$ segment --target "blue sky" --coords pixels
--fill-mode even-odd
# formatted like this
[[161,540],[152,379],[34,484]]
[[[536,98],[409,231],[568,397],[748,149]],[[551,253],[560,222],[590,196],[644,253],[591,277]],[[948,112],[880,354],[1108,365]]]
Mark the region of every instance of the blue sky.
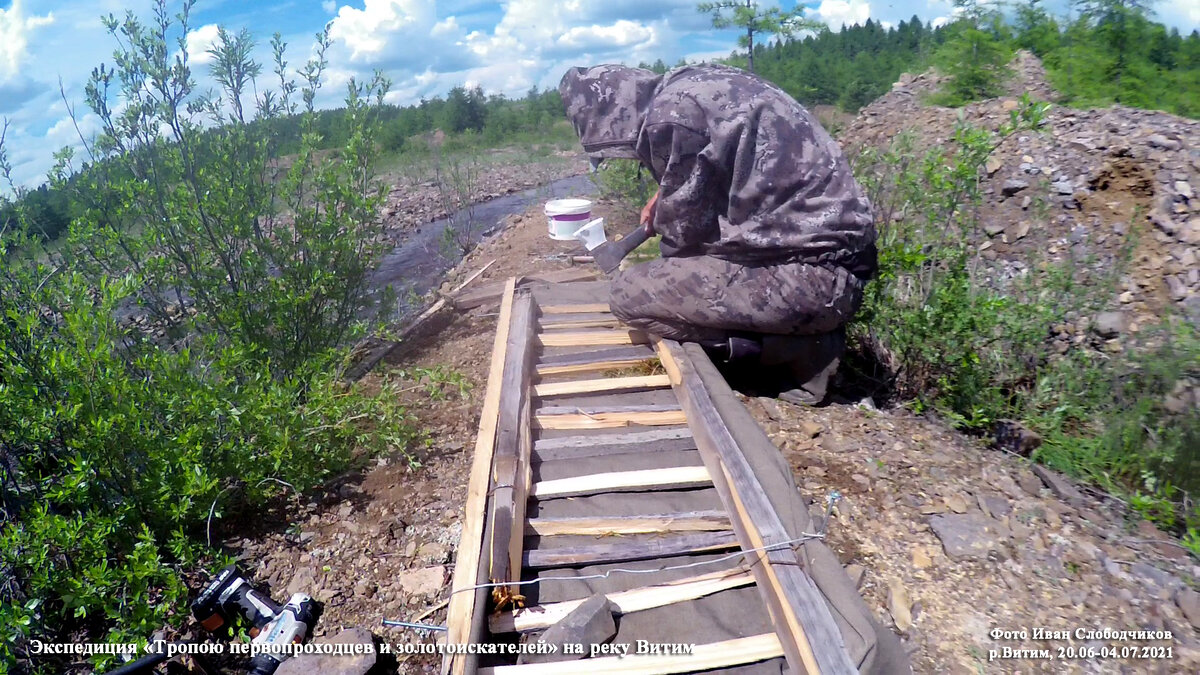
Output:
[[[192,16],[187,48],[202,89],[206,87],[205,51],[215,37],[217,25],[250,29],[260,41],[259,59],[267,62],[270,33],[280,31],[289,43],[292,65],[304,62],[315,32],[333,22],[327,105],[337,105],[334,95],[350,77],[367,75],[378,67],[394,81],[390,102],[404,104],[442,93],[457,84],[481,85],[486,91],[520,95],[533,86],[554,86],[566,67],[604,62],[697,59],[727,55],[736,45],[736,34],[711,30],[708,19],[695,11],[696,0],[510,0],[501,3],[477,0],[198,0]],[[94,132],[96,124],[81,102],[83,85],[93,66],[110,61],[114,43],[100,24],[100,15],[130,10],[148,18],[153,0],[0,0],[0,116],[10,120],[7,144],[17,179],[24,184],[39,184],[51,163],[51,151],[79,141],[58,90],[60,78],[68,99],[75,105],[84,134]],[[806,3],[809,15],[835,27],[872,19],[894,24],[915,14],[928,21],[945,20],[951,13],[951,0],[822,0]],[[1200,26],[1200,0],[1163,0],[1157,5],[1157,19],[1186,33]],[[1045,0],[1050,10],[1065,14],[1067,0]],[[789,9],[795,0],[780,0]]]

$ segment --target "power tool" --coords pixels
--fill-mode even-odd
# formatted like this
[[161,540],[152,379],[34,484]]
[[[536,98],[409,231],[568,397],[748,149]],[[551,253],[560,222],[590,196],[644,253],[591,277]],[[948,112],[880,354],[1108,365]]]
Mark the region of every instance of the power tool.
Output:
[[290,654],[282,649],[289,645],[302,643],[307,636],[309,627],[314,624],[316,604],[311,597],[303,593],[294,593],[283,607],[252,586],[234,564],[223,569],[201,592],[192,605],[192,613],[205,629],[214,633],[228,633],[236,617],[241,617],[248,623],[252,644],[259,646],[250,664],[250,675],[271,675]]

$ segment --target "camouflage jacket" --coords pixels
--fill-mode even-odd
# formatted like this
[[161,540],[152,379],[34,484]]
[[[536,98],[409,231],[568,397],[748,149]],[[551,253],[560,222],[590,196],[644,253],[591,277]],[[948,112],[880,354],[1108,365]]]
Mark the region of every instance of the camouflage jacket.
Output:
[[835,141],[803,106],[772,84],[740,70],[718,65],[687,66],[659,75],[649,71],[614,65],[569,69],[558,88],[585,151],[594,158],[633,158],[649,168],[662,188],[653,227],[662,237],[663,256],[711,255],[739,263],[804,262],[842,266],[864,279],[876,269],[875,230],[870,206]]

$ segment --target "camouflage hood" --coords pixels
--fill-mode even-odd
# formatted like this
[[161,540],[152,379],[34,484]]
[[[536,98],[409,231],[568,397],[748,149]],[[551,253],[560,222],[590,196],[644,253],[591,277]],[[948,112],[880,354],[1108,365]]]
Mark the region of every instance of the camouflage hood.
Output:
[[559,89],[566,111],[580,139],[584,150],[594,158],[638,158],[635,146],[645,120],[646,112],[662,80],[662,76],[646,70],[617,65],[601,65],[590,68],[577,67],[568,70],[560,82]]

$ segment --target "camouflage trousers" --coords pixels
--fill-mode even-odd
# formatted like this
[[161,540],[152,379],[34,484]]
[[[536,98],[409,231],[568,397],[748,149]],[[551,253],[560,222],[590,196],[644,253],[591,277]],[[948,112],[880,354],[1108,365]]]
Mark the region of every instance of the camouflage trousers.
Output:
[[836,267],[824,267],[801,263],[743,265],[708,256],[660,259],[632,266],[618,273],[612,281],[610,303],[613,314],[630,325],[662,337],[713,346],[725,343],[729,338],[750,335],[814,335],[835,331],[848,322],[861,304],[863,282],[846,270]]

